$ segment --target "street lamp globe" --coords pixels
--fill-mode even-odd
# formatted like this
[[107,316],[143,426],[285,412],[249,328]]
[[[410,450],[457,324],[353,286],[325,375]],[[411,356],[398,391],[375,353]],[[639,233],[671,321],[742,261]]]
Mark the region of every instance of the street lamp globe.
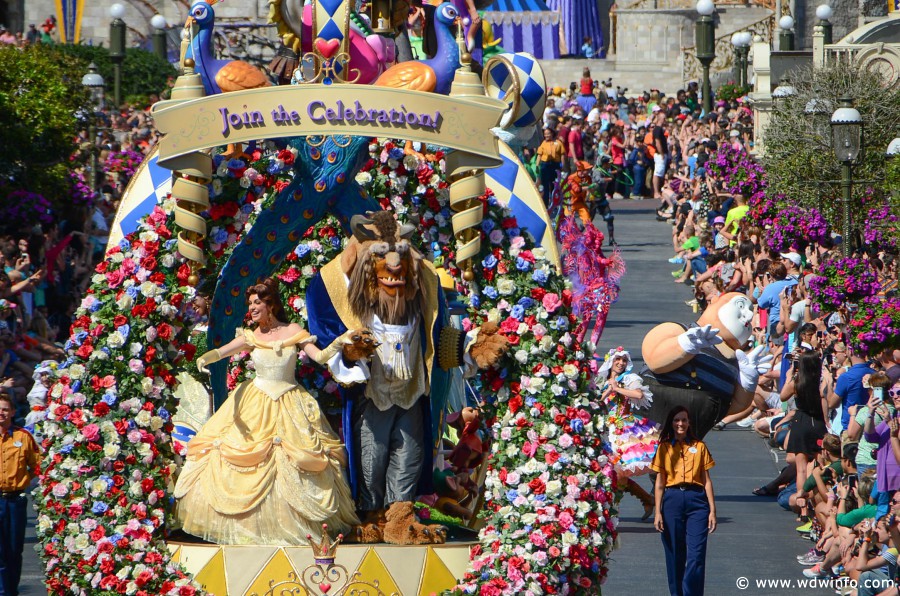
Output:
[[741,36],[741,42],[744,47],[749,47],[753,40],[753,37],[749,31],[745,31],[740,34]]
[[151,26],[158,30],[165,29],[169,26],[164,16],[160,14],[155,14],[151,19]]
[[82,85],[90,92],[92,106],[96,109],[102,109],[105,82],[103,78],[99,73],[97,65],[92,61],[88,68],[88,72],[82,78]]
[[862,144],[863,120],[858,110],[853,107],[852,99],[844,96],[841,100],[841,107],[834,111],[831,117],[831,123],[834,149],[837,160],[841,162],[852,162],[858,157]]
[[900,156],[900,137],[895,138],[890,142],[886,151],[886,155],[890,158]]
[[790,83],[786,78],[782,78],[775,90],[773,90],[772,95],[773,98],[784,99],[794,96],[796,94],[796,90]]
[[120,19],[124,17],[126,10],[125,6],[119,3],[115,3],[110,6],[109,11],[109,15],[114,19]]
[[822,4],[817,7],[815,14],[818,19],[828,21],[833,15],[833,10],[830,6],[826,4]]
[[699,14],[703,16],[711,16],[715,11],[715,5],[713,0],[699,0],[696,5],[696,9]]
[[794,19],[788,15],[782,17],[779,21],[779,26],[781,29],[786,31],[792,29],[794,26]]

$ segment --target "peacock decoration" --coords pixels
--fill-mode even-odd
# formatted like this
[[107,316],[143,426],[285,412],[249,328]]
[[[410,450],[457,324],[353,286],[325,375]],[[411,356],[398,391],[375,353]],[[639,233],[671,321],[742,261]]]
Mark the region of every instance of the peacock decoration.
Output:
[[434,56],[427,60],[403,62],[388,69],[375,81],[375,85],[400,89],[424,91],[448,95],[456,70],[461,67],[459,47],[453,32],[453,27],[459,23],[459,13],[451,2],[443,2],[436,7],[434,20],[437,48]]
[[213,36],[215,15],[212,6],[220,0],[201,0],[193,3],[185,27],[197,24],[198,30],[196,36],[192,36],[191,42],[184,58],[194,59],[196,71],[200,74],[207,95],[211,95],[270,86],[267,76],[258,68],[244,61],[232,60],[219,60],[214,58]]

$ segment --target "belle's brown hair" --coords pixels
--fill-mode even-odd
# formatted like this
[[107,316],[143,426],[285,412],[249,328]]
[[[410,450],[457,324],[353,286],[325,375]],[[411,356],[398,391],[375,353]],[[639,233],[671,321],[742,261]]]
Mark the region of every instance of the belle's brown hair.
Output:
[[265,303],[268,307],[272,316],[277,320],[284,323],[289,323],[279,291],[279,283],[277,279],[269,277],[263,280],[261,283],[248,287],[245,293],[246,302],[249,304],[252,295],[257,295],[261,301]]

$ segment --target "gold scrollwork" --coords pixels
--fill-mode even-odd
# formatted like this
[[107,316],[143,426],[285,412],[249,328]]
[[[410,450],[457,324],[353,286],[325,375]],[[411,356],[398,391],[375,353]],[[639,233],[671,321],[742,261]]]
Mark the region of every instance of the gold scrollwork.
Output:
[[315,51],[303,53],[293,79],[299,84],[321,83],[329,79],[333,83],[345,83],[354,84],[359,80],[362,74],[360,68],[350,68],[350,55],[346,52],[341,52],[329,58],[325,57]]

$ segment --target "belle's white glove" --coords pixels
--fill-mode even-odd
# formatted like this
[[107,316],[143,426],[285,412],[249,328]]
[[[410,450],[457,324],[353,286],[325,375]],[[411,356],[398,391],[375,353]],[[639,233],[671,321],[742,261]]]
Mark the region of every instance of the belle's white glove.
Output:
[[736,350],[735,355],[739,366],[741,387],[748,392],[754,392],[756,388],[759,376],[770,370],[772,367],[773,356],[770,354],[763,356],[767,349],[765,345],[761,345],[746,353],[741,350]]
[[197,367],[199,371],[210,375],[208,368],[209,365],[222,359],[220,352],[216,348],[205,353],[196,360]]
[[686,353],[695,355],[700,353],[703,349],[708,348],[723,342],[722,338],[718,336],[719,328],[713,328],[710,324],[705,326],[691,328],[678,336],[677,337],[678,344]]
[[349,330],[337,338],[328,346],[319,352],[319,353],[313,360],[319,364],[323,365],[330,361],[336,354],[342,351],[344,346],[353,343],[352,337],[356,330]]

